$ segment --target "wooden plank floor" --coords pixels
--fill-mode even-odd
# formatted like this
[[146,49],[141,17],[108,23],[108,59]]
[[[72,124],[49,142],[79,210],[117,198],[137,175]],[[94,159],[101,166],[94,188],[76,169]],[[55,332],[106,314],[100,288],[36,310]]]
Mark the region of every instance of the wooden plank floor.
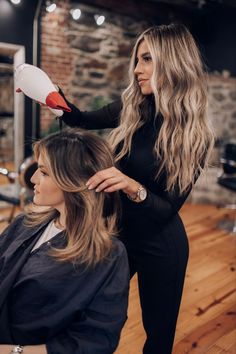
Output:
[[[182,208],[181,213],[188,234],[190,246],[190,255],[185,284],[184,292],[177,327],[173,354],[182,354],[186,353],[195,354],[236,354],[236,236],[232,236],[217,228],[217,224],[223,217],[234,218],[235,211],[222,209],[207,205],[195,205],[187,204]],[[141,315],[137,287],[137,279],[135,276],[131,282],[131,286],[128,319],[122,333],[120,344],[115,354],[141,354],[145,336],[141,322]]]
[[[223,217],[234,218],[235,211],[217,208],[209,205],[196,205],[186,204],[180,211],[188,234],[190,245],[190,255],[182,303],[177,326],[175,343],[173,354],[183,354],[187,353],[194,354],[236,354],[236,248],[236,237],[229,234],[217,228],[217,224]],[[119,347],[114,354],[141,354],[145,336],[141,321],[141,315],[137,287],[137,278],[133,277],[131,284],[128,319],[123,330]],[[0,222],[0,231],[7,225]],[[4,214],[8,211],[0,210],[0,214]]]

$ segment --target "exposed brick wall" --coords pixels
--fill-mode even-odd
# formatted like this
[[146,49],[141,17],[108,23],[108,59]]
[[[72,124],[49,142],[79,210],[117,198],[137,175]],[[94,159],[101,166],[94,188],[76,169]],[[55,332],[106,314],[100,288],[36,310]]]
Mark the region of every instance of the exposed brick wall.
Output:
[[[130,52],[137,34],[143,31],[149,24],[145,21],[136,23],[133,19],[112,13],[108,11],[102,11],[106,19],[105,23],[101,26],[97,26],[94,20],[94,14],[100,14],[101,10],[95,7],[80,4],[79,6],[82,11],[81,17],[78,21],[74,21],[69,12],[71,5],[69,0],[57,2],[58,6],[55,12],[49,14],[44,11],[42,15],[41,30],[42,34],[41,51],[42,53],[41,64],[42,69],[46,71],[54,83],[58,84],[70,100],[79,105],[80,109],[88,109],[95,108],[118,97],[126,85],[127,74]],[[43,132],[47,130],[52,122],[53,116],[48,109],[43,108],[41,114],[41,131]]]
[[217,143],[213,151],[211,161],[211,167],[207,170],[205,175],[201,176],[197,182],[195,187],[191,195],[192,202],[212,203],[218,205],[232,204],[234,200],[233,192],[221,186],[217,182],[218,178],[223,172],[220,162],[220,157],[222,156],[224,147],[225,144],[231,142],[236,144],[236,78],[230,77],[227,72],[222,74],[210,75],[209,80],[209,102],[208,115],[214,129]]
[[[68,26],[70,14],[69,13],[70,6],[68,0],[64,1],[58,1],[58,6],[56,11],[52,13],[48,13],[44,11],[41,21],[41,67],[50,77],[53,82],[61,86],[66,94],[68,94],[70,82],[72,81],[73,69],[76,59],[68,43],[67,36]],[[41,130],[47,130],[52,121],[53,117],[52,113],[46,108],[41,108]]]

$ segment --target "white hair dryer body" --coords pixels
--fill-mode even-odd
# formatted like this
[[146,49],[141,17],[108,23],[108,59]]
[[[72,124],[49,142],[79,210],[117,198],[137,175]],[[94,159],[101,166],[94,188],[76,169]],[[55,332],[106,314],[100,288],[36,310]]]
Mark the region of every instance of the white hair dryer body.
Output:
[[36,101],[43,104],[47,105],[50,110],[57,116],[62,116],[64,110],[65,111],[70,112],[71,110],[66,103],[64,99],[57,91],[55,87],[52,82],[48,76],[44,71],[37,67],[29,64],[24,63],[18,66],[15,71],[16,91],[19,92],[23,92],[27,96]]

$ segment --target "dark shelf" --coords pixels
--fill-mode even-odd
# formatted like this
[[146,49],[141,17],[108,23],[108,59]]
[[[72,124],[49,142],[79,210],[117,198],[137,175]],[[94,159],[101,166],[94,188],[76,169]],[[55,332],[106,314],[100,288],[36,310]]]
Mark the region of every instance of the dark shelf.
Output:
[[14,113],[12,112],[4,112],[0,111],[0,119],[7,118],[13,118],[14,117]]

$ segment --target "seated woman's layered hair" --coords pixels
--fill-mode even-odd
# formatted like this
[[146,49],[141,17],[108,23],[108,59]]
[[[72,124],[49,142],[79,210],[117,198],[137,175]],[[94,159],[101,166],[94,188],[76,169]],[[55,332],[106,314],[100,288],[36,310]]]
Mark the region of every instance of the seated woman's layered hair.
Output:
[[[66,226],[65,233],[67,240],[67,244],[65,248],[61,249],[51,249],[51,255],[55,257],[60,261],[67,261],[79,264],[85,264],[89,266],[93,266],[104,259],[109,255],[112,245],[111,236],[117,234],[116,223],[119,207],[119,196],[118,192],[112,193],[107,193],[103,192],[97,193],[93,190],[88,190],[86,183],[89,178],[99,171],[114,166],[113,156],[109,147],[106,141],[100,137],[90,132],[74,128],[58,133],[52,134],[40,140],[34,144],[33,148],[36,160],[41,157],[50,176],[62,191],[64,195],[66,214]],[[59,217],[59,212],[51,207],[44,207],[31,204],[26,211],[26,226],[31,227],[48,222]]]

